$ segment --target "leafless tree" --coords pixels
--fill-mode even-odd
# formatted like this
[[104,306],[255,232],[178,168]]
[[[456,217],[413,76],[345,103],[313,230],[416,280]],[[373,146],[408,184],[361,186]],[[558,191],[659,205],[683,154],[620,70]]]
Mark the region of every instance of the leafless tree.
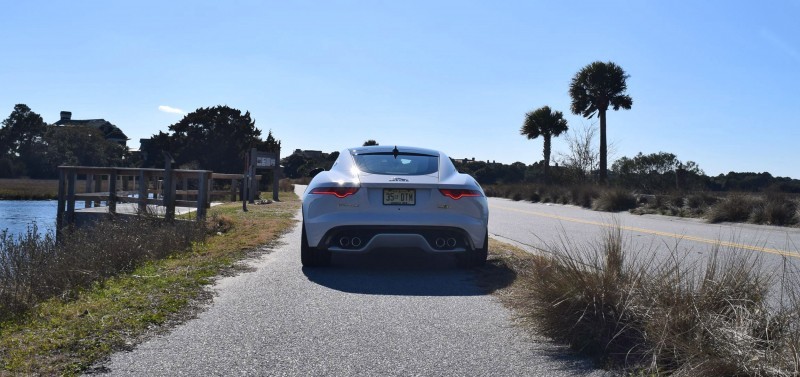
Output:
[[[595,180],[599,167],[600,153],[595,139],[598,130],[595,123],[587,125],[585,124],[579,128],[573,128],[568,131],[564,137],[569,151],[566,153],[557,153],[556,161],[567,169],[576,181]],[[608,147],[609,152],[609,156],[613,156],[617,150],[613,142]]]

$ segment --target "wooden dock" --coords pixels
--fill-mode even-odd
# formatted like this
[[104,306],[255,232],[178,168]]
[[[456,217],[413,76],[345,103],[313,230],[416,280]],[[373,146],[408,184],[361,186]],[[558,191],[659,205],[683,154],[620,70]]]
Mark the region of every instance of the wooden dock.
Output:
[[[244,176],[240,174],[216,174],[211,171],[201,170],[126,168],[69,166],[60,166],[59,171],[58,205],[57,216],[57,230],[61,230],[65,225],[84,223],[77,217],[95,218],[106,216],[142,214],[152,214],[171,220],[177,215],[194,212],[198,220],[203,220],[214,196],[230,197],[231,202],[236,200]],[[213,191],[215,181],[229,181],[227,191]],[[85,177],[85,193],[75,193],[79,175]],[[75,201],[84,201],[85,209],[75,210]],[[182,189],[178,190],[179,182]]]

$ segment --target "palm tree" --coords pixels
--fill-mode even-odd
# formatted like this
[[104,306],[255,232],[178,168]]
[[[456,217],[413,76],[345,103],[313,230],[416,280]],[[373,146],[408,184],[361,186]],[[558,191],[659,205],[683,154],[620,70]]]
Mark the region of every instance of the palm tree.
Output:
[[568,127],[566,119],[564,119],[561,111],[552,111],[549,106],[544,106],[536,110],[527,113],[523,125],[520,130],[520,134],[526,136],[530,140],[542,136],[544,140],[543,157],[544,155],[544,175],[546,180],[548,177],[549,165],[551,150],[551,137],[558,136],[562,133],[567,131]]
[[570,84],[569,93],[572,99],[571,109],[572,113],[588,118],[593,117],[595,113],[599,113],[600,125],[600,181],[605,183],[607,179],[607,152],[606,129],[606,112],[610,105],[615,111],[621,109],[629,110],[632,106],[632,98],[625,93],[627,89],[626,79],[629,77],[622,68],[612,62],[605,62],[596,61],[582,68],[573,78]]

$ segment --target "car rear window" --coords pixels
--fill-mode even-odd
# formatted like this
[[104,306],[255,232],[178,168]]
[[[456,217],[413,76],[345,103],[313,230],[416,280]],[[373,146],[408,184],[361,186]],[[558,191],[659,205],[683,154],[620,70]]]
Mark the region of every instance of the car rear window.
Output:
[[371,174],[392,175],[426,175],[438,172],[438,156],[427,155],[423,154],[405,154],[401,153],[396,156],[392,152],[386,153],[377,153],[357,154],[353,156],[359,169],[363,172]]

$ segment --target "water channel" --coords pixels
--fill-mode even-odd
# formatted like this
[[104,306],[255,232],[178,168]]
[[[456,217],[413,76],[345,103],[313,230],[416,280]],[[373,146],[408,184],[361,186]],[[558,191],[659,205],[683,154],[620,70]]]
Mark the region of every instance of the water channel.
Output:
[[[56,223],[57,201],[53,200],[32,201],[28,200],[0,200],[0,231],[7,230],[10,235],[20,235],[26,233],[29,227],[35,223],[38,229],[41,234],[55,230]],[[84,202],[76,201],[76,208],[84,208]]]

